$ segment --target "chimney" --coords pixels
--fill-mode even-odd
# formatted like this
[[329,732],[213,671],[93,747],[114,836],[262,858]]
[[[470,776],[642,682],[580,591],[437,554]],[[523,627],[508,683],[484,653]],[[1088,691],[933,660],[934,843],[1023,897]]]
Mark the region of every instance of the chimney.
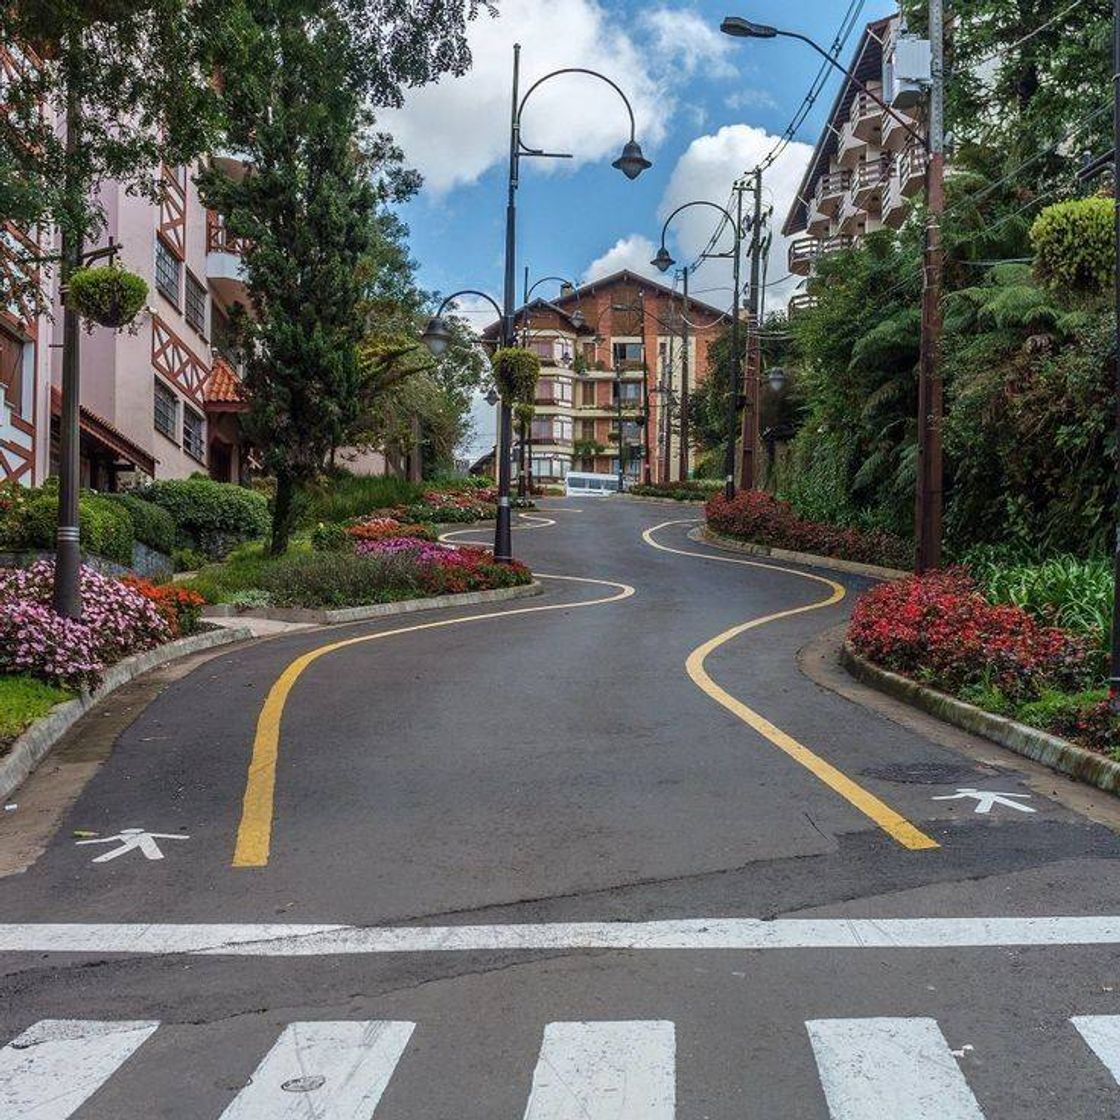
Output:
[[564,298],[573,295],[575,290],[572,284],[566,282],[562,282],[560,288],[560,298]]

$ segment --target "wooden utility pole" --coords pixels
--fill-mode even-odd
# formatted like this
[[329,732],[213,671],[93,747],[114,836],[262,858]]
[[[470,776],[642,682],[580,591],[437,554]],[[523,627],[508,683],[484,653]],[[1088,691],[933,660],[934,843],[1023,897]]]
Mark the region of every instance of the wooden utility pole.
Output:
[[[742,489],[751,489],[755,486],[758,442],[761,365],[760,310],[761,222],[761,168],[756,168],[752,176],[753,206],[750,249],[750,290],[746,342],[745,387],[741,437],[741,465],[740,476]],[[740,198],[744,187],[741,182],[737,187]]]
[[927,130],[926,196],[927,210],[924,252],[918,411],[919,429],[917,498],[916,505],[916,570],[920,573],[940,566],[943,511],[943,464],[942,441],[943,397],[940,348],[942,328],[941,297],[944,260],[940,227],[944,206],[944,25],[943,0],[929,0],[929,33],[931,45],[931,82]]

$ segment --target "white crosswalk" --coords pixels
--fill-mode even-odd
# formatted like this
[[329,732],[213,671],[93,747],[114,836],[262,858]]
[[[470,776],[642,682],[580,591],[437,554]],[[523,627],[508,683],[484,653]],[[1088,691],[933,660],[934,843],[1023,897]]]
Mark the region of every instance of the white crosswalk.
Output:
[[[936,1020],[927,1018],[812,1019],[804,1024],[831,1120],[984,1120],[984,1114]],[[315,1021],[288,1024],[219,1120],[372,1120],[413,1035],[415,1023],[399,1021]],[[553,1022],[545,1026],[523,1120],[673,1120],[676,1116],[676,1031],[672,1021]],[[160,1027],[155,1021],[42,1020],[0,1049],[0,1120],[67,1120],[86,1104],[99,1117],[93,1097],[125,1063],[143,1063],[142,1044]],[[1113,1079],[1120,1083],[1120,1016],[1081,1016],[1070,1022]]]

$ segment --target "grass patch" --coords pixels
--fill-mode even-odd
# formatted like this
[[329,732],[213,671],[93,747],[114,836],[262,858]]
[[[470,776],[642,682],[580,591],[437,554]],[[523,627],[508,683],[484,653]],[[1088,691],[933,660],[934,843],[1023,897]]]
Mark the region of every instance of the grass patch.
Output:
[[1048,731],[1071,720],[1081,712],[1107,700],[1108,692],[1105,688],[1072,694],[1050,691],[1044,692],[1039,699],[1019,704],[1014,713],[1014,718],[1020,722],[1039,729]]
[[0,675],[0,747],[15,739],[36,719],[46,714],[57,704],[73,698],[74,693],[52,686],[31,677],[20,675]]
[[396,477],[380,476],[343,476],[333,478],[309,494],[306,516],[307,523],[340,523],[389,507],[414,505],[422,500],[423,486]]
[[[256,541],[244,544],[234,549],[224,561],[206,565],[191,579],[182,581],[181,585],[199,593],[210,603],[230,603],[239,593],[266,588],[270,572],[285,559],[268,555],[266,542]],[[290,543],[288,557],[311,554],[310,536],[298,535]]]

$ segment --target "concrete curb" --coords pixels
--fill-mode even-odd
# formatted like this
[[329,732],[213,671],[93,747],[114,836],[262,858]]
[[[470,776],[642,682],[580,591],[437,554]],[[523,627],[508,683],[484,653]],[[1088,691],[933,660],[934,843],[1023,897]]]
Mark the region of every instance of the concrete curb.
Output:
[[907,577],[913,573],[896,569],[835,558],[786,550],[744,542],[718,534],[704,526],[699,531],[698,538],[718,548],[764,558],[783,561],[881,580],[894,580]]
[[877,666],[855,652],[846,641],[840,649],[840,662],[850,675],[862,683],[965,731],[984,737],[1014,752],[1088,784],[1114,794],[1120,792],[1120,763],[1053,735],[981,709]]
[[673,498],[630,494],[626,492],[625,497],[632,501],[645,503],[681,507],[705,506],[707,499],[702,498],[677,500]]
[[246,627],[210,631],[177,640],[125,659],[109,667],[102,682],[93,693],[84,692],[78,697],[55,706],[48,714],[37,720],[14,741],[0,760],[0,799],[5,798],[27,778],[77,720],[123,685],[152,669],[183,657],[250,638],[252,634]]
[[543,586],[538,580],[526,585],[475,592],[448,595],[334,610],[297,608],[257,608],[239,609],[230,604],[219,604],[203,609],[203,618],[226,618],[233,617],[262,619],[280,622],[333,625],[357,622],[383,617],[445,608],[505,601],[538,595],[543,592]]

